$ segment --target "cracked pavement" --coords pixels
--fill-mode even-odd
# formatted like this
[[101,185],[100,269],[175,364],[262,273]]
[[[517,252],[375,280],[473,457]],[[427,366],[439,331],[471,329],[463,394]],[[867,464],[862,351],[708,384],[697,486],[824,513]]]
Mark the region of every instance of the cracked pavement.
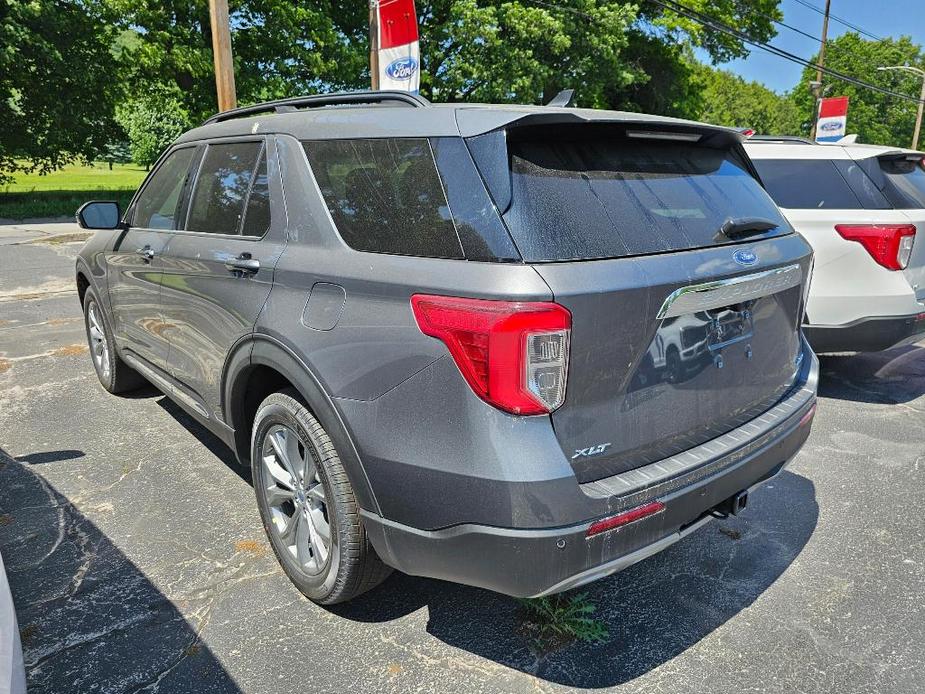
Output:
[[406,692],[554,692],[588,688],[628,692],[920,692],[925,690],[925,535],[919,510],[925,503],[925,348],[911,345],[879,354],[823,359],[819,409],[811,438],[790,469],[753,495],[743,517],[711,523],[663,553],[585,589],[611,634],[604,645],[575,644],[542,656],[520,635],[517,602],[490,592],[397,574],[356,602],[324,610],[303,598],[281,573],[265,541],[248,478],[220,443],[152,388],[126,398],[109,396],[98,386],[88,355],[71,272],[79,243],[55,242],[52,235],[74,233],[73,225],[0,227],[0,546],[17,606],[30,692]]

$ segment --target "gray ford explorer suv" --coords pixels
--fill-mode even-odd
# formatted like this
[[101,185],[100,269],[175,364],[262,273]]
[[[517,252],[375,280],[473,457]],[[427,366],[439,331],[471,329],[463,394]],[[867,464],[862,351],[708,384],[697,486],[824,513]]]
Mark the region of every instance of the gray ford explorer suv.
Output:
[[712,517],[741,512],[750,490],[779,472],[805,443],[814,411],[818,364],[799,332],[812,249],[793,231],[761,186],[736,131],[647,115],[556,107],[437,104],[400,92],[360,92],[283,100],[222,113],[179,138],[162,157],[123,214],[113,202],[89,202],[77,213],[81,226],[98,230],[78,256],[76,274],[95,369],[104,388],[118,394],[148,380],[229,445],[250,472],[269,541],[287,574],[304,594],[321,604],[346,600],[376,585],[392,570],[460,582],[518,596],[540,596],[565,590],[616,572],[693,532]]

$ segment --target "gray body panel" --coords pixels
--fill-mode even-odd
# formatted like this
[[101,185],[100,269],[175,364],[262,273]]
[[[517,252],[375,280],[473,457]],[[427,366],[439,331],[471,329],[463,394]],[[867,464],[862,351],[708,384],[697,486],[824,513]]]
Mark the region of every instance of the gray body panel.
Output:
[[[109,304],[118,349],[192,415],[234,448],[242,462],[249,456],[249,424],[244,418],[249,374],[271,368],[297,390],[331,436],[347,470],[376,549],[387,562],[407,572],[453,579],[525,596],[560,589],[621,566],[676,537],[725,498],[778,471],[804,441],[815,396],[815,359],[801,345],[797,317],[801,305],[801,285],[754,298],[753,356],[746,361],[742,340],[718,349],[728,361],[726,368],[700,362],[684,382],[646,381],[646,358],[666,328],[657,315],[667,296],[689,285],[794,265],[804,277],[811,261],[808,246],[796,234],[747,244],[645,257],[531,265],[522,262],[504,227],[467,154],[466,175],[447,188],[447,203],[491,227],[497,263],[359,252],[346,244],[335,226],[300,142],[308,139],[407,137],[458,138],[520,123],[606,121],[684,129],[738,141],[738,133],[713,126],[639,115],[557,108],[436,106],[432,107],[320,108],[212,123],[181,136],[182,144],[266,135],[270,147],[271,229],[263,239],[185,232],[99,232],[81,252],[77,268]],[[411,310],[410,298],[418,293],[489,299],[557,302],[572,311],[572,348],[565,405],[550,415],[520,417],[503,412],[474,395],[442,342],[422,333]],[[684,501],[661,520],[587,544],[581,539],[590,521],[626,509],[657,490]],[[699,458],[651,486],[623,487],[619,476],[697,447]],[[241,277],[225,269],[224,261],[244,251],[261,261],[258,273]],[[610,442],[606,455],[576,463],[574,449]],[[746,269],[732,261],[733,250],[747,246],[762,260]],[[133,246],[153,240],[159,244],[155,262],[142,263]],[[734,434],[736,443],[710,458],[710,440]],[[761,432],[745,429],[764,414],[784,405],[778,420],[767,419]],[[438,158],[465,151],[446,138],[433,149]],[[533,551],[542,553],[542,570],[529,577]],[[500,556],[516,557],[521,574],[504,577],[512,568]],[[555,541],[567,534],[569,550],[556,554]],[[484,549],[482,561],[466,554]]]

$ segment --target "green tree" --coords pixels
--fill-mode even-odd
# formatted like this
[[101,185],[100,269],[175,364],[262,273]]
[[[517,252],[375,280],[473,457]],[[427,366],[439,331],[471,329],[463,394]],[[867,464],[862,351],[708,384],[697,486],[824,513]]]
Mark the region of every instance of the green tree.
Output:
[[777,94],[758,82],[749,82],[727,71],[713,69],[707,66],[698,66],[696,82],[701,86],[702,105],[697,118],[706,122],[738,128],[752,128],[760,134],[787,135],[800,134],[802,119],[796,106],[789,97]]
[[[854,33],[848,33],[827,42],[826,50],[826,67],[888,89],[917,97],[921,88],[921,80],[915,76],[904,72],[886,72],[876,70],[881,66],[910,65],[925,69],[925,57],[920,46],[907,37],[897,39],[867,40]],[[861,142],[906,147],[910,146],[917,106],[914,102],[887,95],[825,75],[822,82],[829,96],[849,96],[847,133],[857,133]],[[809,133],[815,107],[814,98],[808,84],[817,77],[815,69],[805,68],[799,83],[792,93],[792,100],[796,104],[805,135]]]
[[132,160],[138,164],[148,167],[155,162],[163,151],[183,132],[191,126],[190,118],[177,94],[169,89],[162,87],[153,90],[147,94],[129,99],[117,108],[116,117],[128,136]]
[[[690,46],[702,47],[715,62],[748,54],[742,42],[649,2],[618,0],[417,0],[422,40],[422,94],[438,101],[482,100],[536,102],[549,99],[562,87],[576,88],[579,105],[620,107],[684,115],[695,113],[698,96],[691,81]],[[288,0],[233,0],[230,7],[238,99],[242,103],[320,91],[363,88],[369,84],[367,4],[356,0],[326,0],[314,3]],[[179,89],[186,109],[195,120],[215,111],[210,28],[205,0],[103,0],[114,22],[134,36],[122,48],[131,71],[130,84],[144,92],[152,83]],[[778,0],[685,0],[685,5],[700,10],[761,40],[773,36]]]
[[93,0],[0,0],[0,123],[0,181],[16,170],[50,170],[76,158],[91,159],[100,153],[116,130],[113,120],[114,105],[122,91],[118,62],[110,50],[116,32],[103,18]]

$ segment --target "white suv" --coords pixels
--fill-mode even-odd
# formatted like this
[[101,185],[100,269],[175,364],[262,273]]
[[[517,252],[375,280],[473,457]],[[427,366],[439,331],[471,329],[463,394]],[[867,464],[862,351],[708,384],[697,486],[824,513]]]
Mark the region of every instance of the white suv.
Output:
[[815,250],[815,265],[803,330],[816,352],[879,351],[917,338],[925,329],[925,239],[925,231],[925,171],[922,152],[869,145],[847,144],[816,144],[801,138],[752,138],[745,147],[769,193],[796,230],[806,238]]

